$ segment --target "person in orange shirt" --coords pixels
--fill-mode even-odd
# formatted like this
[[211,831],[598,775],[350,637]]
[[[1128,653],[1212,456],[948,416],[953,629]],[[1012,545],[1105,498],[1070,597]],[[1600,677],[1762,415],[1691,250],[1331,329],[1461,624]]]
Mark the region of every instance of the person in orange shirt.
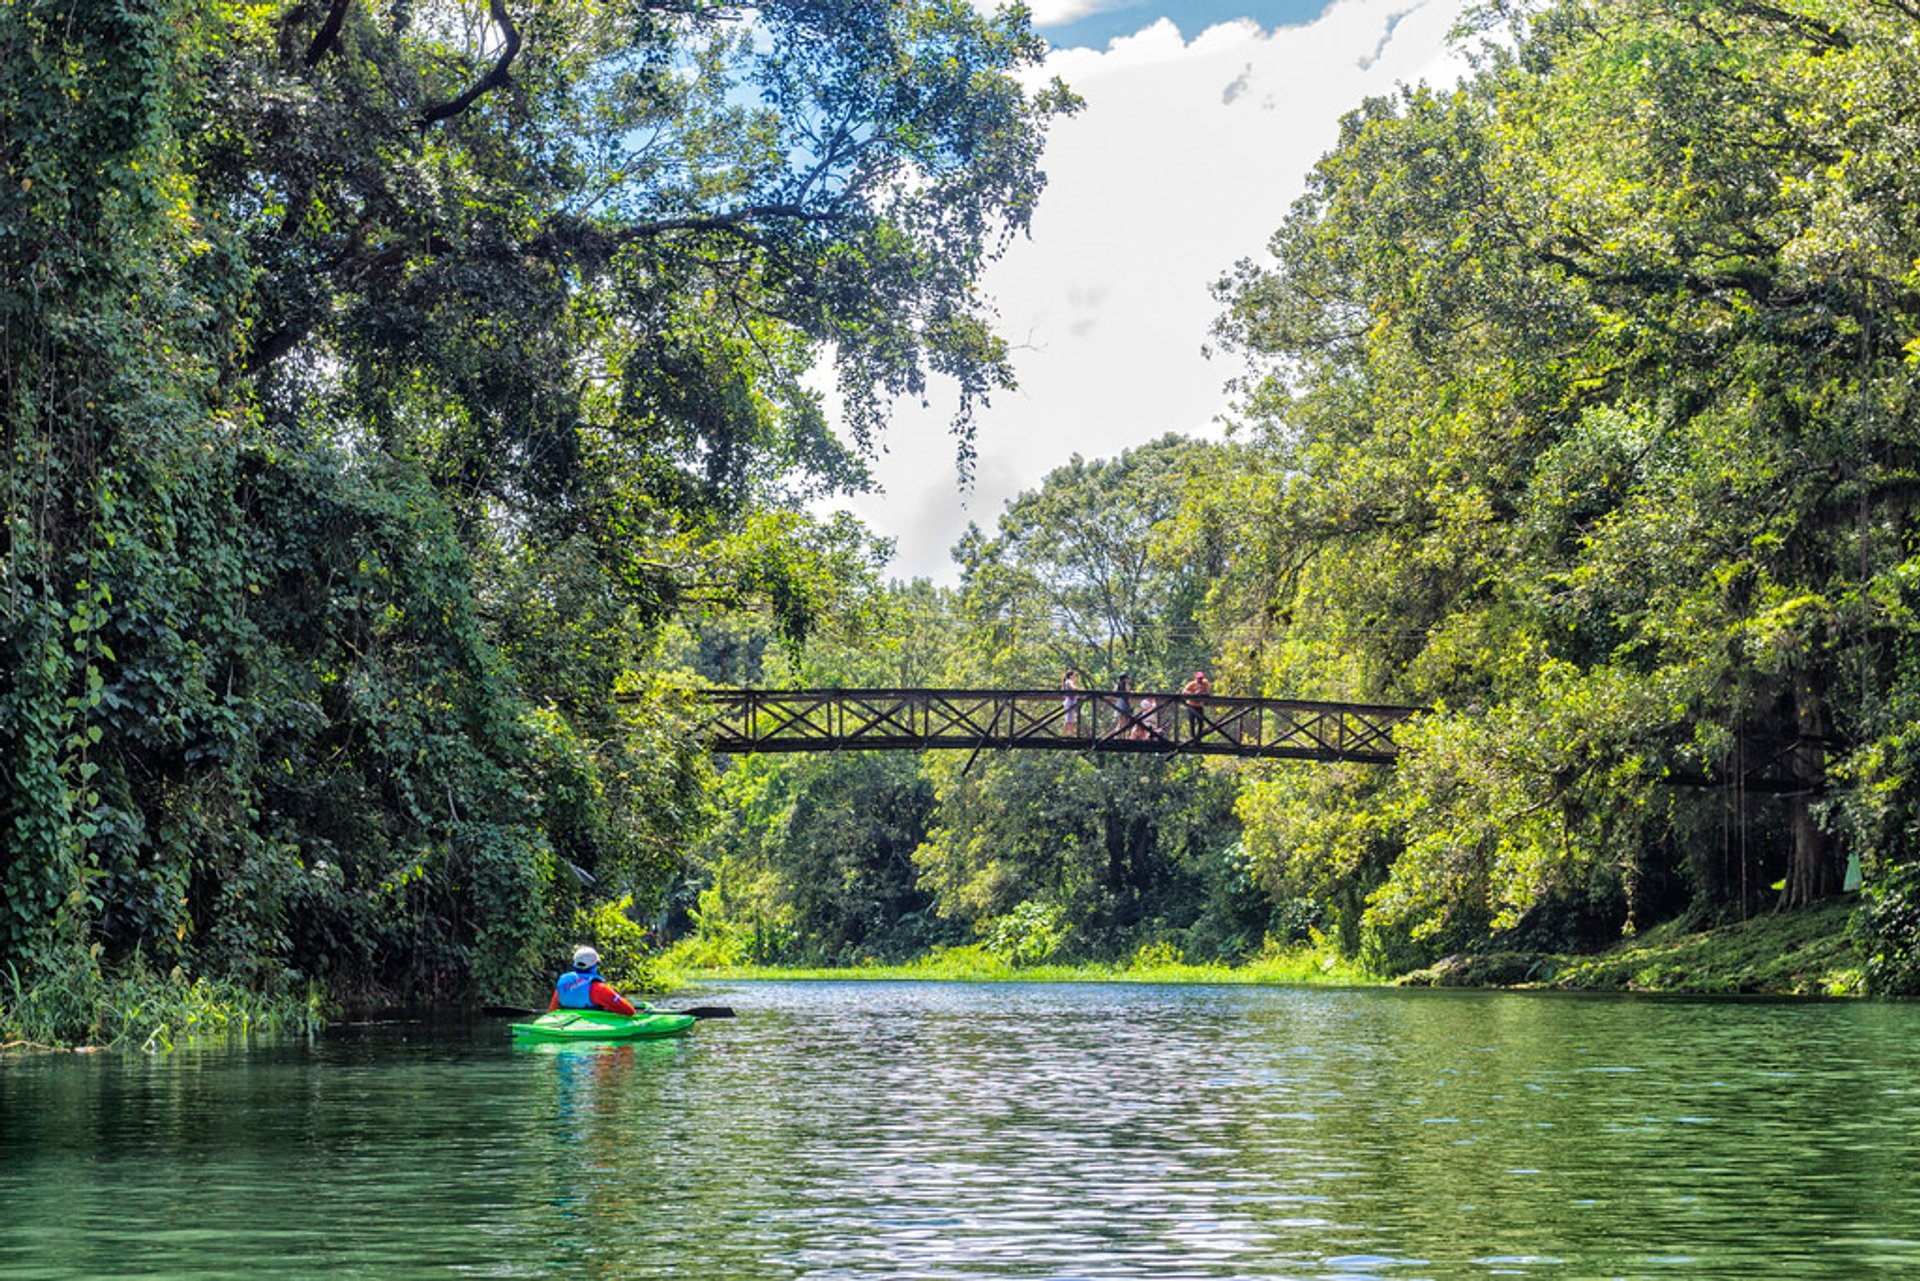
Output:
[[1195,671],[1193,677],[1182,687],[1182,693],[1187,696],[1186,701],[1189,741],[1199,737],[1204,723],[1203,709],[1205,697],[1211,693],[1212,685],[1204,669]]

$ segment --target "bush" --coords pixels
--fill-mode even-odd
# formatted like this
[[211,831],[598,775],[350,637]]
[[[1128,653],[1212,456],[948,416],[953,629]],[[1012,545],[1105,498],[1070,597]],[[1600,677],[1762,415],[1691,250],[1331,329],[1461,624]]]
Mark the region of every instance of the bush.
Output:
[[985,946],[989,952],[1014,966],[1038,965],[1052,959],[1059,950],[1067,931],[1065,910],[1061,906],[1028,900],[1020,903],[1011,912],[984,922],[982,928]]
[[149,1053],[173,1050],[178,1043],[197,1038],[311,1033],[324,1023],[319,988],[310,985],[304,993],[271,997],[229,980],[188,975],[178,967],[162,976],[136,961],[125,973],[90,986],[44,983],[29,989],[12,965],[0,985],[0,1042],[49,1047],[88,1042],[101,1047],[133,1047]]
[[1888,867],[1865,886],[1865,911],[1856,918],[1860,945],[1866,956],[1865,972],[1868,989],[1876,995],[1920,996],[1920,864],[1908,863]]
[[1181,949],[1170,941],[1165,939],[1141,945],[1136,951],[1129,964],[1129,969],[1137,971],[1148,971],[1184,965],[1185,957]]

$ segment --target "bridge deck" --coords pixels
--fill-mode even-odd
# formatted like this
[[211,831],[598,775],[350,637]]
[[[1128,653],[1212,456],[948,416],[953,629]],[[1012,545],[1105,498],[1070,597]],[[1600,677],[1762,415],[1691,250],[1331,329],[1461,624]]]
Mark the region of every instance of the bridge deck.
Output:
[[1396,757],[1393,729],[1425,709],[1411,707],[1217,696],[1192,699],[1179,693],[1087,691],[1071,697],[1058,690],[814,689],[709,691],[700,696],[714,711],[708,727],[712,749],[729,753],[958,748],[1004,748],[1129,753],[1210,755],[1386,763]]

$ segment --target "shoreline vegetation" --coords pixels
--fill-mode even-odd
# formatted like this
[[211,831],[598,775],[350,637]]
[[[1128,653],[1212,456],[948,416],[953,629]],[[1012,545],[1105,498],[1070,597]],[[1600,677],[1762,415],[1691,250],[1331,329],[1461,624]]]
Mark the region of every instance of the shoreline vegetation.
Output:
[[1169,952],[1146,949],[1131,961],[1016,965],[976,944],[939,949],[907,963],[831,967],[790,965],[749,965],[677,967],[669,961],[666,969],[683,984],[734,979],[987,982],[1125,982],[1359,986],[1380,984],[1381,979],[1328,945],[1276,950],[1239,965],[1216,963],[1187,964]]
[[[307,1035],[327,1024],[325,997],[316,985],[302,993],[267,996],[230,981],[142,972],[103,982],[90,1012],[69,1008],[72,999],[52,984],[26,989],[15,972],[0,975],[0,1053],[59,1052],[89,1053],[126,1049],[150,1053],[168,1052],[191,1040]],[[69,1033],[78,1021],[87,1029],[79,1038]]]
[[[37,0],[0,9],[0,852],[0,1042],[162,1049],[203,1033],[312,1030],[336,1012],[425,1000],[450,1013],[536,991],[587,941],[632,994],[679,975],[891,973],[726,966],[921,959],[899,977],[1487,985],[1623,991],[1920,996],[1920,215],[1911,169],[1920,74],[1910,3],[1491,5],[1472,75],[1359,103],[1266,244],[1215,280],[1207,344],[1234,364],[1230,437],[1196,439],[1178,419],[1106,458],[1070,457],[955,541],[953,584],[894,578],[889,540],[825,498],[868,491],[893,404],[951,385],[955,478],[974,472],[978,415],[1016,380],[1015,348],[982,284],[1040,207],[1048,132],[1081,107],[1021,5],[990,14],[930,0],[618,7],[554,0],[519,40],[503,16],[451,44],[358,6]],[[900,751],[716,751],[712,690],[854,691]],[[1220,711],[1244,696],[1286,700],[1313,761],[1147,750],[1174,725],[1256,728]],[[1058,690],[1033,708],[1043,744],[981,701],[946,704],[972,750],[935,749],[916,715],[937,691]],[[1356,740],[1312,707],[1425,709]]]
[[1453,954],[1424,969],[1384,977],[1341,955],[1330,942],[1272,950],[1244,964],[1186,964],[1165,950],[1145,949],[1130,962],[1015,965],[977,945],[940,949],[909,963],[829,967],[778,965],[682,966],[667,953],[660,973],[673,985],[722,980],[810,980],[1004,982],[1107,982],[1443,987],[1662,994],[1857,997],[1865,994],[1863,967],[1850,927],[1854,903],[1835,899],[1807,909],[1777,912],[1713,928],[1688,928],[1684,921],[1666,922],[1593,954],[1488,950]]
[[[1410,973],[1387,977],[1341,955],[1331,941],[1272,948],[1243,964],[1185,963],[1170,948],[1144,948],[1129,961],[1017,965],[978,944],[937,949],[908,963],[843,966],[690,964],[675,959],[694,950],[685,944],[654,956],[650,981],[634,984],[653,995],[708,981],[769,980],[1207,984],[1225,985],[1463,987],[1525,991],[1845,998],[1864,996],[1863,964],[1850,926],[1855,903],[1838,898],[1807,909],[1777,912],[1704,930],[1671,920],[1593,954],[1488,950],[1454,954]],[[317,990],[303,997],[265,998],[234,985],[200,979],[183,985],[165,976],[141,975],[108,985],[85,1044],[66,1044],[51,1030],[65,1014],[40,1008],[43,998],[0,981],[0,1053],[34,1052],[168,1051],[192,1039],[311,1034],[329,1022]]]

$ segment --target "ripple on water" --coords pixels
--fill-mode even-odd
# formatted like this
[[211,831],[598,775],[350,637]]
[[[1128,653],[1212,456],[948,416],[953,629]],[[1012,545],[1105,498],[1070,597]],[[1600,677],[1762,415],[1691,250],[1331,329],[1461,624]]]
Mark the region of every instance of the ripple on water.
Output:
[[697,1277],[1843,1277],[1919,1274],[1920,1008],[1561,999],[1507,994],[1100,986],[775,983],[710,990],[742,1016],[672,1042],[528,1052],[508,1046],[498,1026],[372,1030],[279,1049],[185,1054],[162,1060],[0,1062],[0,1275],[667,1275]]

